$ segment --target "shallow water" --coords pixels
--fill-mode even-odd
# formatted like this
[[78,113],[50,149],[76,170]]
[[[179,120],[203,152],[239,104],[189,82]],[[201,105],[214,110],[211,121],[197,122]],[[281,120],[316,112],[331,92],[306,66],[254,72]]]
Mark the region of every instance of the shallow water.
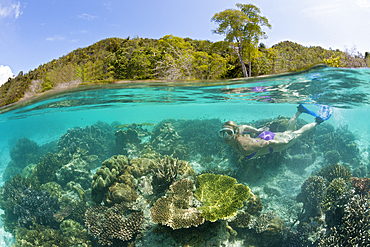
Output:
[[[264,207],[262,212],[273,211],[284,223],[286,227],[292,226],[297,227],[296,220],[303,205],[295,200],[305,179],[328,164],[325,160],[325,154],[312,147],[308,147],[304,155],[299,157],[301,148],[293,146],[286,152],[256,159],[253,164],[239,163],[235,151],[217,139],[217,131],[225,121],[232,120],[239,124],[246,124],[272,121],[279,116],[290,117],[295,113],[298,104],[302,103],[314,111],[318,111],[320,105],[330,105],[333,109],[332,117],[325,123],[354,136],[353,144],[358,148],[358,153],[348,157],[341,156],[340,164],[345,163],[353,170],[367,168],[370,126],[369,104],[370,100],[370,69],[336,69],[325,67],[317,67],[309,70],[296,73],[243,80],[191,83],[136,83],[82,88],[23,103],[18,107],[0,114],[0,171],[3,173],[11,160],[9,153],[15,147],[18,140],[25,137],[35,142],[40,146],[59,140],[61,136],[76,127],[84,128],[95,124],[99,121],[109,124],[112,136],[120,129],[127,130],[127,126],[134,123],[141,124],[142,129],[148,132],[156,130],[157,126],[165,121],[170,121],[178,133],[184,133],[183,139],[196,140],[203,135],[208,142],[199,144],[205,146],[205,151],[193,150],[187,149],[188,153],[179,158],[189,161],[196,173],[207,172],[223,173],[236,178],[238,182],[249,186],[254,193],[260,196]],[[165,236],[148,231],[146,235],[136,241],[136,246],[148,246],[149,242],[159,245]],[[225,232],[224,238],[217,243],[232,246],[248,244],[244,233],[239,233],[236,238],[230,240]],[[172,236],[172,240],[164,239],[169,246],[180,246],[185,243],[176,242],[176,238]],[[303,113],[300,118],[307,123],[314,121],[314,117]],[[269,157],[279,160],[279,156],[286,158],[275,166],[269,162]],[[126,147],[125,154],[134,159],[138,154]],[[98,156],[105,159],[120,152],[110,151]],[[212,150],[211,145],[219,145],[223,148],[219,152]],[[142,138],[142,143],[150,142],[150,135]],[[297,145],[316,145],[308,140]],[[70,148],[77,144],[70,142]],[[179,129],[187,127],[191,130]],[[211,162],[203,160],[210,158]],[[206,127],[206,131],[199,126]],[[95,174],[96,169],[91,172]],[[297,159],[297,163],[292,162]]]

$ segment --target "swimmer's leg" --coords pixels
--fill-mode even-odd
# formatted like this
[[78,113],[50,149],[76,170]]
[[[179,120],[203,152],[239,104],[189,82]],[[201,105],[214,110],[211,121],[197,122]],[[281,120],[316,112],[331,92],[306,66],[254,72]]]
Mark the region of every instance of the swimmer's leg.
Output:
[[308,133],[313,129],[314,129],[317,124],[318,126],[318,123],[316,122],[312,122],[314,123],[307,124],[302,127],[298,130],[297,130],[292,133],[296,134],[296,137],[300,137],[307,134]]
[[298,118],[301,114],[301,112],[297,111],[294,115],[289,121],[287,125],[287,131],[294,131]]

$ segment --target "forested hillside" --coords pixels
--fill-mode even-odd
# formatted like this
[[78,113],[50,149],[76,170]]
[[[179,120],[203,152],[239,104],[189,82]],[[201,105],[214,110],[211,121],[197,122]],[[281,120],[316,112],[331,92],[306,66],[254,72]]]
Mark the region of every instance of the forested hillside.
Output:
[[[85,48],[79,48],[66,55],[42,65],[37,68],[26,73],[21,72],[13,79],[9,79],[0,89],[0,106],[11,104],[24,97],[28,97],[55,88],[84,83],[108,83],[120,80],[145,80],[152,79],[187,80],[224,79],[242,77],[243,73],[237,57],[229,46],[227,42],[213,42],[205,40],[195,40],[188,38],[183,38],[167,35],[160,39],[134,38],[111,38],[105,39]],[[359,54],[334,50],[326,50],[320,47],[305,47],[296,43],[285,41],[268,48],[261,44],[259,46],[259,51],[253,59],[251,72],[252,76],[271,74],[293,71],[311,66],[318,63],[325,63],[334,67],[364,67],[370,65],[370,56],[363,57]]]

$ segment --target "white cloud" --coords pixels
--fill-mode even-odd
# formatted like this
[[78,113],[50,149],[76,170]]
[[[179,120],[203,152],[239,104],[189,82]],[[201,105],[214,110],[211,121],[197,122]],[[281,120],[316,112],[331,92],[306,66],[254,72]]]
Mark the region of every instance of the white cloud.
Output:
[[94,20],[96,17],[97,19],[97,16],[93,16],[85,13],[78,16],[78,17],[89,21]]
[[7,81],[9,77],[13,78],[13,74],[9,66],[6,66],[0,65],[0,86],[7,82]]
[[53,35],[55,36],[46,38],[47,41],[58,41],[65,40],[65,37],[58,35]]
[[14,2],[12,1],[4,4],[4,2],[0,3],[0,18],[13,17],[16,19],[23,13],[21,10],[21,4],[18,0],[18,2]]

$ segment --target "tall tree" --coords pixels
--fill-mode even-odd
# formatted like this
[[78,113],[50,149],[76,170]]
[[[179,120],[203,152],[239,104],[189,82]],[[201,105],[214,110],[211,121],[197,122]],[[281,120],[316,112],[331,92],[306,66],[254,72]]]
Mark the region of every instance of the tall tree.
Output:
[[225,39],[232,47],[234,52],[238,57],[241,64],[244,76],[247,77],[247,71],[244,61],[245,55],[249,63],[249,76],[251,76],[251,62],[253,57],[257,55],[258,51],[258,47],[257,46],[260,39],[268,37],[261,27],[266,26],[271,28],[267,18],[260,15],[261,12],[259,8],[251,4],[239,4],[235,4],[240,10],[229,9],[215,14],[211,20],[219,25],[213,32],[222,35],[226,35]]

